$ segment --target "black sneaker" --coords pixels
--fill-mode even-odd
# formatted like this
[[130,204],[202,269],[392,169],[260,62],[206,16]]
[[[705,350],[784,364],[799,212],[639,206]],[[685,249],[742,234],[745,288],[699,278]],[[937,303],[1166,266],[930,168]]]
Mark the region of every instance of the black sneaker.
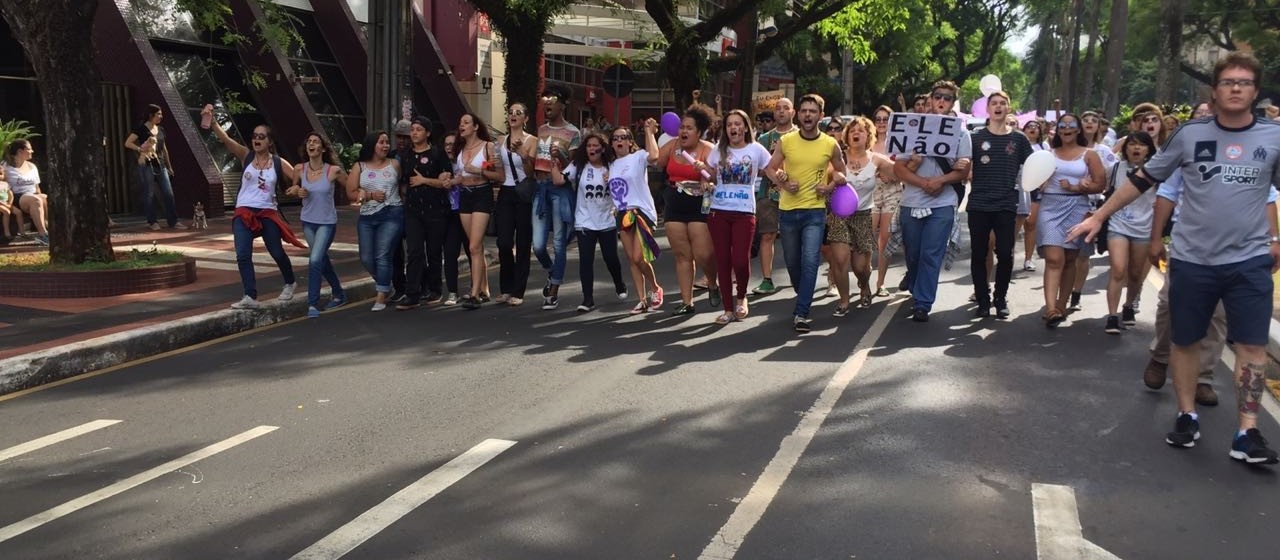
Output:
[[929,321],[929,313],[925,310],[921,308],[915,308],[910,317],[912,321],[924,323]]
[[990,311],[991,303],[977,302],[977,307],[975,311],[975,317],[980,318],[986,318],[990,317]]
[[591,301],[585,301],[577,307],[577,311],[581,313],[589,312],[595,309],[596,305]]
[[1106,318],[1105,328],[1104,329],[1106,333],[1116,335],[1120,334],[1123,330],[1120,324],[1120,317],[1116,315],[1108,315]]
[[402,301],[395,303],[395,310],[411,310],[420,307],[421,303],[420,299],[417,297],[410,297],[406,296]]
[[443,294],[436,292],[430,292],[423,298],[422,303],[429,305],[438,303],[443,300]]
[[549,296],[544,298],[544,302],[541,309],[546,310],[555,310],[558,306],[558,296]]
[[908,287],[907,282],[907,278],[905,275],[898,285],[898,291],[903,292],[901,291],[906,291]]
[[1245,434],[1236,436],[1233,442],[1229,456],[1233,459],[1250,464],[1276,464],[1278,460],[1276,451],[1268,448],[1266,440],[1257,428],[1250,428]]
[[837,305],[833,312],[833,316],[838,318],[847,316],[849,312],[849,307],[847,306],[842,307]]
[[1122,307],[1121,321],[1125,327],[1136,326],[1136,312],[1134,308],[1126,305]]
[[799,333],[809,333],[811,329],[809,318],[796,316],[793,321],[794,330]]
[[542,294],[544,298],[548,298],[552,296],[551,295],[552,284],[549,282],[542,288]]
[[397,305],[404,302],[407,298],[407,295],[405,293],[398,291],[394,291],[388,301],[389,304],[395,304]]
[[[1175,422],[1175,426],[1173,431],[1167,433],[1165,442],[1170,445],[1178,447],[1190,448],[1195,446],[1195,442],[1200,437],[1198,420],[1186,413],[1180,413]],[[1233,458],[1234,456],[1234,445],[1233,447]]]
[[996,314],[998,318],[1003,319],[1008,319],[1011,315],[1007,302],[998,300],[993,304],[996,310]]
[[1077,311],[1081,310],[1080,300],[1081,298],[1081,292],[1071,292],[1068,310],[1073,311]]

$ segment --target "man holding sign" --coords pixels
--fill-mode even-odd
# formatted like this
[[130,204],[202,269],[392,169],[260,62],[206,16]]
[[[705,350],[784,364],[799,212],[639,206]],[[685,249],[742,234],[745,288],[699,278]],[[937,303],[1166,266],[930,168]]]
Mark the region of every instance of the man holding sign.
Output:
[[891,118],[885,150],[891,154],[910,157],[899,157],[895,164],[895,172],[905,185],[899,216],[906,256],[907,273],[906,284],[914,299],[910,319],[926,323],[936,296],[939,277],[955,218],[959,197],[953,185],[961,183],[967,177],[972,151],[970,138],[961,119],[950,116],[959,89],[952,81],[939,81],[933,85],[929,103],[930,115],[894,113]]

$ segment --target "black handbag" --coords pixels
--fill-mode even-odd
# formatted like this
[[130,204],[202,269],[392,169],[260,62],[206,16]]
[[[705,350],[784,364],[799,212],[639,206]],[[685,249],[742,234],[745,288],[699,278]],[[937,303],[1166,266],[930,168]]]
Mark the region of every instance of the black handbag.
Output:
[[537,191],[538,186],[535,180],[527,174],[523,179],[519,179],[519,169],[515,164],[511,152],[510,135],[508,135],[506,144],[508,159],[512,169],[512,176],[517,179],[514,189],[521,203],[531,204]]

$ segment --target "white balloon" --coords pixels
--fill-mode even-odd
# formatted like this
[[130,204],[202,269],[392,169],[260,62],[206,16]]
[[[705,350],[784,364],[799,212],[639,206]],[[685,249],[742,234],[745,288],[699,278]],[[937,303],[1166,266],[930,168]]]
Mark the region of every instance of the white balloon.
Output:
[[1023,164],[1021,188],[1025,191],[1030,192],[1038,188],[1052,176],[1056,169],[1056,163],[1054,155],[1046,150],[1033,153]]
[[982,77],[979,84],[979,88],[984,96],[988,96],[1003,89],[1001,79],[993,74],[989,74]]

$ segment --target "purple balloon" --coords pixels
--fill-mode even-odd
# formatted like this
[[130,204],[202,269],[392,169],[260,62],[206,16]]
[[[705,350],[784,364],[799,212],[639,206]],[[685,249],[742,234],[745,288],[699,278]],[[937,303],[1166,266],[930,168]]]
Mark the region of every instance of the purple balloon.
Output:
[[840,218],[846,218],[852,215],[857,211],[859,204],[859,198],[857,193],[851,186],[845,185],[836,188],[832,194],[830,201],[831,210],[834,215]]
[[972,104],[971,113],[974,117],[983,118],[989,117],[988,109],[987,105],[988,101],[986,97],[981,97],[974,100]]
[[673,112],[666,112],[661,117],[661,121],[660,122],[663,132],[670,136],[678,136],[681,123],[681,119],[679,115]]

